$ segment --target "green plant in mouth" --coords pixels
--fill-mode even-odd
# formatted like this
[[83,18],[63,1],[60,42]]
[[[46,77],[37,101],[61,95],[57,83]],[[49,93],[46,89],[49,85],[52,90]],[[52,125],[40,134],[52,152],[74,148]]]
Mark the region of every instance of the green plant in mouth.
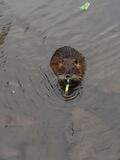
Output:
[[68,78],[65,88],[65,94],[66,96],[69,92],[69,88],[70,84],[69,85],[69,80]]

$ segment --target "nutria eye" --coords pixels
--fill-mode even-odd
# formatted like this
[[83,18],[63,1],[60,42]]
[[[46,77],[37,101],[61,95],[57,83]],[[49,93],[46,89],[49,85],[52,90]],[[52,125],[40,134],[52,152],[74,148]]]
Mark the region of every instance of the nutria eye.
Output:
[[77,60],[74,61],[76,65],[78,62]]
[[59,63],[63,63],[64,61],[63,60],[59,60]]

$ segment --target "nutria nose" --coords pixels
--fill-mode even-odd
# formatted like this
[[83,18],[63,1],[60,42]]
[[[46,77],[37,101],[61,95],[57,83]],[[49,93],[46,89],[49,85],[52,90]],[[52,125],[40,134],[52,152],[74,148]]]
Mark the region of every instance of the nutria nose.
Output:
[[68,79],[71,77],[70,74],[66,74],[65,78]]

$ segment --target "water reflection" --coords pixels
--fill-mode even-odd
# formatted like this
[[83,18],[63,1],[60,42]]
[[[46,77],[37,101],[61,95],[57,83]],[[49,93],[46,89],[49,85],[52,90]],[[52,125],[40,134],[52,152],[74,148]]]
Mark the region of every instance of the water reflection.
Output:
[[7,36],[10,29],[12,23],[11,22],[7,24],[3,24],[3,25],[0,30],[0,45],[2,45],[5,41],[6,36]]

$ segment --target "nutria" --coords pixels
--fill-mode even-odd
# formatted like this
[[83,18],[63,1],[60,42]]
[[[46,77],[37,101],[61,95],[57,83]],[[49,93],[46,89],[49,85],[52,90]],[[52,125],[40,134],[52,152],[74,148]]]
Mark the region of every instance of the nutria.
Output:
[[71,94],[74,88],[76,88],[81,82],[84,76],[86,67],[85,58],[84,56],[75,49],[68,46],[64,46],[56,50],[52,57],[50,61],[50,65],[55,75],[57,76],[59,84],[63,91],[65,91],[66,84],[70,83],[69,84],[69,90],[68,94]]

